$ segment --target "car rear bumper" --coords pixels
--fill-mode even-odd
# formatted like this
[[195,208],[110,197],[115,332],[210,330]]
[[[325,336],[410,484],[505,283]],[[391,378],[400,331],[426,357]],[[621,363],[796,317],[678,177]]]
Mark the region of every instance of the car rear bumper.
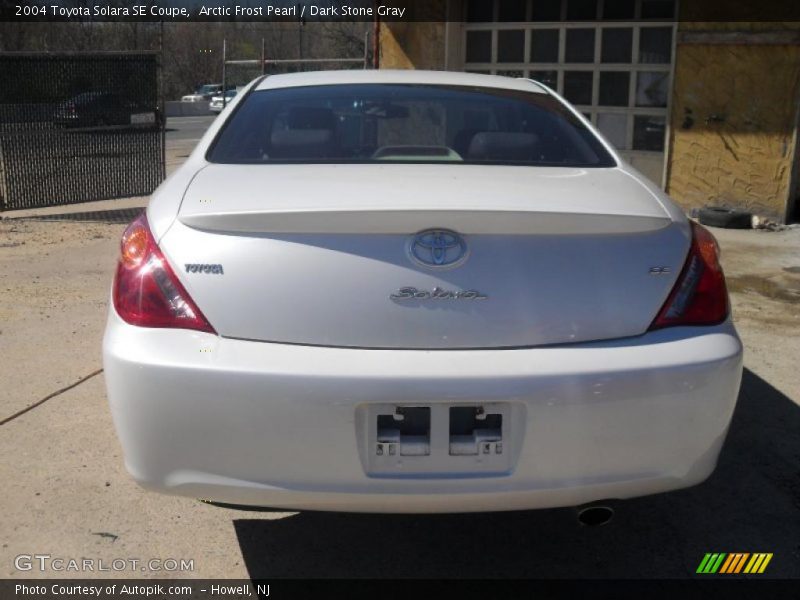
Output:
[[[545,348],[497,350],[369,350],[287,345],[228,339],[192,331],[138,328],[125,323],[111,310],[104,341],[104,365],[110,405],[129,471],[141,485],[159,491],[228,503],[286,508],[376,512],[449,512],[522,509],[577,505],[601,499],[634,497],[685,487],[701,482],[713,471],[735,406],[742,371],[742,346],[730,322],[715,327],[665,329],[632,339]],[[449,471],[455,460],[436,436],[448,436],[447,423],[434,423],[429,457],[397,458],[388,470],[374,469],[374,439],[369,432],[376,406],[430,406],[434,415],[446,415],[449,405],[502,406],[506,410],[505,449],[508,465],[499,472],[471,471],[471,462]]]

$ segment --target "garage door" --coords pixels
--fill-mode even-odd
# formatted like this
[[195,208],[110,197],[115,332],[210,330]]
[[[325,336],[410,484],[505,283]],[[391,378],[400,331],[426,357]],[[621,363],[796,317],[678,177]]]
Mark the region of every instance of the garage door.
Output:
[[674,59],[675,19],[675,2],[671,0],[471,0],[466,3],[463,48],[464,67],[466,71],[536,79],[556,90],[575,105],[599,128],[629,162],[658,184],[663,185],[665,139]]

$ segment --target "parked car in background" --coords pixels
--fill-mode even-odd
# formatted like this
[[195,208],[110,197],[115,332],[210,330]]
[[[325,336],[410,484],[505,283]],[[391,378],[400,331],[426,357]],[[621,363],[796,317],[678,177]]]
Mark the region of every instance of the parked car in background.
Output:
[[206,84],[201,86],[192,94],[182,96],[181,101],[184,102],[193,102],[210,101],[213,96],[222,92],[222,84]]
[[210,103],[209,108],[212,112],[219,113],[224,109],[226,105],[230,103],[232,99],[236,96],[238,90],[234,89],[226,91],[223,99],[223,95],[218,95],[213,97]]
[[148,489],[229,503],[297,509],[387,512],[451,512],[545,508],[659,493],[698,484],[713,472],[731,420],[742,375],[742,345],[734,327],[716,241],[706,229],[690,221],[665,193],[625,162],[584,116],[552,90],[531,80],[451,72],[347,70],[262,77],[232,100],[233,108],[214,121],[189,159],[153,194],[148,210],[124,232],[104,341],[104,366],[110,406],[130,474]]
[[53,123],[66,127],[93,127],[109,125],[131,125],[131,115],[140,111],[135,102],[117,93],[98,91],[80,93],[58,105],[53,115]]

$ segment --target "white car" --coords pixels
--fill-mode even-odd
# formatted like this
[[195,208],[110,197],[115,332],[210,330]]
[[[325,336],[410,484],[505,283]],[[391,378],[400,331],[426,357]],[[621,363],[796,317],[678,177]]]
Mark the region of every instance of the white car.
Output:
[[195,102],[210,101],[213,96],[222,92],[222,84],[206,84],[199,87],[194,93],[182,96],[181,101],[184,102]]
[[689,221],[665,194],[627,164],[584,118],[553,91],[530,80],[447,72],[357,70],[279,75],[256,80],[234,98],[232,109],[215,121],[187,161],[156,190],[146,212],[123,235],[104,343],[104,366],[111,409],[130,474],[147,489],[239,505],[370,512],[459,512],[570,506],[668,491],[698,484],[714,470],[735,406],[742,370],[742,345],[734,329],[716,243],[708,231]]
[[231,103],[232,98],[237,94],[237,90],[232,89],[225,92],[225,98],[221,95],[214,96],[211,101],[209,105],[209,109],[211,112],[220,113],[227,105]]

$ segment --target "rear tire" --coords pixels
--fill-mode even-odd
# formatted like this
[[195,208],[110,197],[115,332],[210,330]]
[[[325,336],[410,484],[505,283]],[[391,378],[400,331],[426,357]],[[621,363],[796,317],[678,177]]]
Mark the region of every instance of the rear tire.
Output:
[[752,226],[752,213],[740,210],[714,206],[709,206],[700,209],[698,212],[698,219],[701,224],[715,227],[737,229],[750,229]]

